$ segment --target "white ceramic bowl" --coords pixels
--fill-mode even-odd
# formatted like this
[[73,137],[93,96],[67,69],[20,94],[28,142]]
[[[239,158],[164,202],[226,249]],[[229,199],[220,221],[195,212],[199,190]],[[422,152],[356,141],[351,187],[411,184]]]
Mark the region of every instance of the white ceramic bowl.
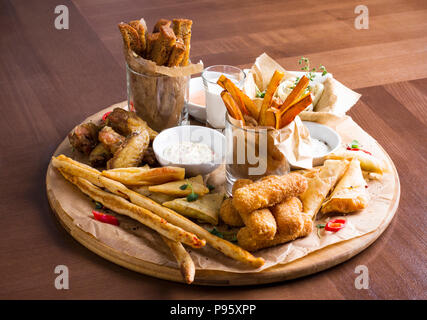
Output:
[[[226,146],[225,140],[225,136],[218,131],[210,128],[199,126],[190,125],[188,126],[178,126],[164,130],[153,140],[153,148],[156,158],[162,166],[175,166],[185,168],[187,177],[195,176],[201,174],[202,176],[211,172],[224,162]],[[208,145],[214,153],[214,158],[212,162],[204,163],[189,164],[181,163],[175,163],[164,157],[164,151],[168,146],[180,143],[187,142],[202,143]]]
[[338,133],[329,127],[315,122],[303,121],[303,123],[309,131],[312,138],[317,139],[325,143],[329,148],[329,152],[324,154],[313,157],[313,166],[317,166],[322,165],[325,160],[325,157],[329,154],[337,150],[341,144],[341,138]]

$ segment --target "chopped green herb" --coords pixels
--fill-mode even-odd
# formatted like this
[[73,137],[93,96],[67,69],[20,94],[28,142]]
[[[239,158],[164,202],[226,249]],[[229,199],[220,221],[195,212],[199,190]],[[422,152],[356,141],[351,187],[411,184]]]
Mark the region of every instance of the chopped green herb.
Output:
[[100,202],[96,202],[95,200],[95,208],[98,209],[102,209],[103,207],[103,206]]
[[359,148],[359,142],[357,140],[353,140],[351,143],[351,148]]
[[324,228],[325,228],[326,224],[317,224],[316,226],[317,230],[317,234],[319,238],[321,237],[320,234],[320,230]]
[[224,237],[222,233],[220,232],[214,227],[210,232],[212,234],[218,237],[223,239]]
[[188,185],[189,184],[184,184],[180,186],[180,189],[183,190],[187,189]]
[[213,185],[207,184],[207,188],[209,189],[209,192],[213,191],[215,188]]
[[265,94],[265,91],[263,91],[261,92],[257,87],[256,90],[256,97],[260,98],[264,98]]
[[[298,62],[299,65],[303,64],[303,66],[301,69],[302,71],[306,71],[307,72],[306,77],[311,81],[313,81],[316,76],[315,71],[316,73],[316,67],[310,68],[310,62],[308,58],[302,57],[300,58]],[[319,69],[319,72],[322,72],[322,76],[324,76],[328,73],[326,69],[323,65],[320,65],[318,69]],[[299,79],[300,78],[297,78],[294,86],[298,83]]]
[[191,193],[187,196],[187,201],[190,202],[196,201],[198,198],[198,194],[197,194],[193,192]]

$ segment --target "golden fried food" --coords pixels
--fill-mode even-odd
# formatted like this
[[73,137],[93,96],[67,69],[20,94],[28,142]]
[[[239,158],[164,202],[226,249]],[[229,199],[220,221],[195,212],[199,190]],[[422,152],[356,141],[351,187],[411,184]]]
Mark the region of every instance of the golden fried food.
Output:
[[270,208],[271,212],[276,220],[277,226],[277,232],[283,235],[290,235],[299,234],[302,230],[304,226],[303,218],[301,213],[302,209],[302,204],[300,200],[296,197],[292,197]]
[[225,222],[227,225],[235,227],[240,227],[244,226],[244,223],[240,215],[237,210],[233,207],[231,198],[229,198],[224,200],[221,206],[220,211],[220,216],[221,220]]
[[[209,189],[202,184],[191,180],[190,177],[189,181],[185,180],[173,181],[162,184],[149,187],[149,191],[154,192],[177,196],[187,196],[193,192],[199,195],[204,195],[209,193]],[[188,186],[185,189],[181,189],[184,185]],[[190,182],[192,187],[187,184]]]
[[253,183],[253,181],[249,179],[239,179],[235,181],[232,188],[232,193],[234,197],[234,195],[236,190],[243,187]]
[[183,59],[181,65],[186,66],[189,62],[189,56],[190,50],[191,34],[192,20],[186,19],[173,19],[173,23],[172,27],[174,32],[177,37],[177,38],[181,38],[185,46],[185,54]]
[[131,137],[127,138],[126,142],[115,152],[113,158],[107,162],[107,168],[111,169],[116,168],[136,167],[140,164],[144,155],[145,151],[148,147],[150,140],[149,134],[145,129],[140,132],[132,135]]
[[99,132],[98,137],[99,141],[113,154],[125,143],[125,137],[119,134],[110,127],[106,126]]
[[247,186],[237,189],[233,198],[233,204],[240,214],[248,213],[258,209],[269,207],[279,203],[287,199],[288,198],[296,196],[305,191],[307,187],[307,182],[306,178],[299,174],[292,173],[282,176],[268,176],[261,180]]
[[[103,170],[102,175],[127,185],[137,186],[140,185],[147,185],[160,184],[176,180],[182,180],[185,175],[185,169],[178,167],[165,167],[153,168],[140,167],[136,168]],[[153,192],[157,192],[154,189]]]
[[134,28],[137,32],[139,37],[141,48],[140,55],[141,57],[146,49],[146,38],[147,28],[144,19],[139,19],[141,20],[134,20],[129,22],[129,25]]
[[176,42],[173,46],[170,56],[168,60],[167,66],[171,67],[175,66],[179,66],[183,60],[185,55],[186,49],[184,44],[180,42]]
[[170,223],[146,209],[131,203],[120,196],[104,191],[87,180],[86,179],[70,175],[64,172],[60,168],[60,171],[66,179],[73,183],[84,193],[96,201],[99,202],[106,207],[120,214],[125,215],[139,222],[156,231],[162,235],[174,241],[182,242],[195,248],[199,248],[204,246],[205,242],[199,239],[193,234],[186,231]]
[[139,37],[138,32],[133,27],[126,23],[122,22],[118,24],[118,27],[122,35],[124,45],[127,50],[131,50],[135,52],[135,53],[139,55],[143,53],[141,41]]
[[273,240],[258,240],[254,239],[251,232],[248,227],[241,228],[237,234],[237,238],[239,246],[251,252],[281,244],[294,240],[298,238],[308,236],[311,232],[313,227],[313,223],[310,216],[306,214],[301,213],[304,225],[302,229],[299,233],[291,234],[285,234],[277,233]]
[[91,122],[81,124],[75,127],[74,129],[68,136],[69,141],[72,147],[78,151],[88,156],[92,150],[97,146],[98,142],[98,133],[100,129],[98,126]]
[[173,241],[163,236],[162,235],[162,239],[170,249],[176,260],[179,266],[182,275],[184,279],[187,284],[191,284],[194,280],[195,272],[195,266],[193,261],[191,257],[182,244],[181,242]]
[[252,235],[253,238],[257,240],[269,240],[273,239],[277,231],[277,226],[276,221],[274,217],[268,208],[258,209],[248,213],[239,213],[244,223]]
[[367,184],[363,177],[363,175],[360,167],[360,163],[358,159],[353,159],[350,163],[349,167],[327,200],[322,204],[321,213],[328,213],[332,212],[343,213],[349,213],[363,209],[367,206],[369,199],[369,195],[366,189]]
[[159,19],[155,25],[154,25],[153,29],[153,33],[156,33],[160,31],[160,27],[163,26],[165,26],[170,27],[171,23],[171,21],[166,19]]
[[116,132],[124,136],[128,136],[134,133],[138,133],[144,130],[148,131],[150,138],[150,140],[154,140],[158,133],[149,127],[146,122],[136,115],[135,112],[127,111],[121,108],[116,108],[108,115],[107,120],[108,125],[112,127]]
[[150,59],[151,53],[154,46],[154,44],[159,38],[159,33],[157,32],[158,33],[147,34],[146,39],[146,48],[144,56],[146,59]]
[[159,27],[159,35],[158,39],[154,43],[150,53],[150,59],[160,66],[168,62],[170,53],[171,53],[172,49],[176,42],[176,37],[173,31],[170,27],[164,25]]
[[91,152],[89,155],[89,162],[91,166],[96,167],[103,167],[112,156],[113,156],[107,146],[102,143],[99,143]]

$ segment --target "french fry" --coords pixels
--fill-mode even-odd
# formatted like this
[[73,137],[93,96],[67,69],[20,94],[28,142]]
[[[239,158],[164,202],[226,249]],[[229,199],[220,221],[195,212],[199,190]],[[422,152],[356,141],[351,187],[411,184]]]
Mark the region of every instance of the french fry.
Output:
[[123,183],[123,184],[136,186],[141,185],[149,185],[160,184],[176,180],[183,180],[185,176],[185,169],[178,167],[161,167],[157,168],[153,168],[147,170],[143,169],[136,173],[134,171],[133,167],[129,173],[123,170],[115,171],[115,169],[102,171],[102,175],[112,179]]
[[181,273],[184,279],[187,284],[191,284],[194,280],[195,272],[195,268],[194,263],[189,254],[185,249],[183,245],[179,242],[173,241],[163,236],[162,237],[163,240],[170,249],[176,260],[180,268]]
[[280,121],[276,121],[276,129],[278,129],[282,128],[286,126],[294,120],[297,115],[303,111],[312,103],[312,99],[310,94],[305,97],[305,98],[301,100],[297,103],[293,105],[289,108],[282,114],[281,113],[280,117],[281,118],[275,119]]
[[273,75],[267,87],[265,95],[262,104],[259,116],[259,123],[261,126],[265,126],[266,120],[266,113],[272,102],[274,94],[276,91],[281,81],[284,76],[284,73],[276,70]]
[[194,248],[199,248],[205,245],[205,241],[198,239],[195,235],[180,228],[168,222],[164,219],[144,208],[136,205],[117,195],[104,191],[87,180],[83,178],[70,175],[60,169],[59,170],[65,178],[74,184],[84,193],[94,200],[101,203],[101,204],[119,214],[125,215],[137,221],[154,230],[160,234],[174,241],[182,242]]
[[221,92],[221,96],[227,109],[231,116],[237,120],[240,120],[244,123],[242,124],[245,125],[245,121],[242,114],[240,109],[228,91],[225,90]]
[[[93,183],[97,182],[99,186],[107,188],[109,191],[118,193],[123,196],[124,195],[134,204],[150,211],[176,226],[194,234],[201,239],[205,239],[207,243],[227,256],[236,260],[247,264],[253,267],[258,268],[264,264],[264,259],[255,257],[247,251],[227,241],[212,234],[202,227],[172,210],[165,207],[148,198],[133,191],[127,188],[122,184],[118,182],[99,175],[99,171],[64,156],[58,156],[56,161],[52,160],[52,164],[56,167],[66,172],[73,169],[77,176],[85,177]],[[58,167],[58,165],[63,165],[68,162],[69,166]],[[64,158],[68,159],[65,162]]]
[[279,108],[280,112],[281,112],[280,116],[289,108],[297,102],[299,97],[303,96],[305,91],[308,86],[309,82],[309,80],[306,76],[302,76],[301,78],[295,87],[291,92],[286,98],[284,102]]

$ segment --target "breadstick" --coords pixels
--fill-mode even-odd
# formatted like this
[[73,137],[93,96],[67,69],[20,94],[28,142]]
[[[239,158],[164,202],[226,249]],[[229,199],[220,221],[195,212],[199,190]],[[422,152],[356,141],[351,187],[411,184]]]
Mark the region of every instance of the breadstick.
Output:
[[191,37],[191,32],[192,20],[184,19],[173,19],[173,23],[172,27],[174,32],[177,37],[182,39],[186,48],[184,57],[181,64],[182,65],[184,66],[188,64],[189,60],[190,45]]
[[173,241],[163,236],[161,236],[163,240],[167,245],[170,249],[176,260],[180,268],[181,273],[184,279],[187,284],[191,284],[194,280],[195,272],[195,266],[193,261],[191,257],[184,247],[180,242]]
[[132,50],[137,54],[141,54],[142,52],[142,47],[137,30],[136,30],[128,24],[122,22],[118,24],[118,25],[120,32],[121,32],[124,43],[125,48],[128,50]]
[[170,67],[177,66],[179,66],[184,58],[185,54],[185,46],[184,44],[180,42],[176,42],[172,49],[167,65]]
[[160,27],[159,35],[158,39],[154,43],[150,55],[151,60],[155,62],[157,65],[161,66],[168,62],[169,56],[172,50],[172,48],[176,42],[176,37],[173,31],[170,27],[164,25]]
[[159,19],[155,25],[153,29],[153,33],[159,32],[161,26],[165,26],[170,27],[171,23],[171,21],[166,19]]

